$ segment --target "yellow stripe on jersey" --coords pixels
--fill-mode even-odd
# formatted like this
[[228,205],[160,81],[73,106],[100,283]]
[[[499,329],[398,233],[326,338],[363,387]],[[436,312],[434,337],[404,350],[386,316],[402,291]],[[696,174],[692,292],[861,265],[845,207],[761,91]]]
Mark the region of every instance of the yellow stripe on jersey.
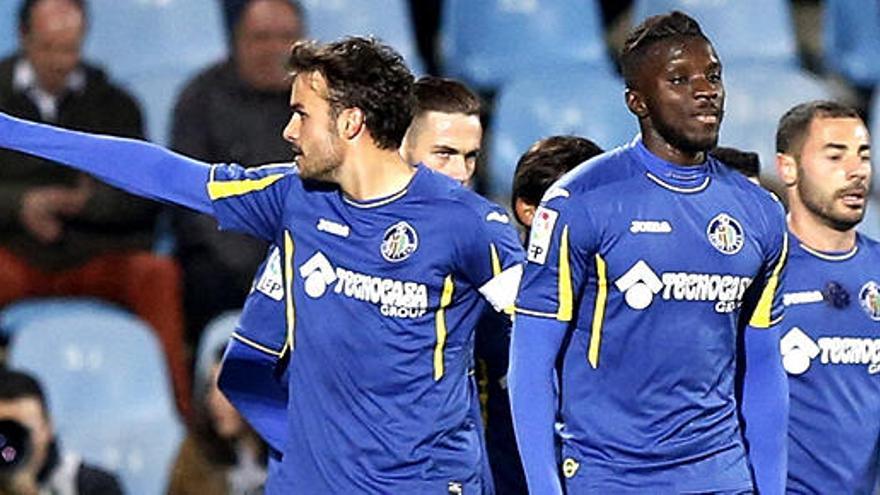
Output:
[[569,254],[568,236],[569,228],[567,224],[563,229],[561,236],[559,254],[558,287],[559,305],[556,317],[558,321],[570,321],[572,318],[573,304],[573,300]]
[[777,320],[771,321],[772,310],[774,301],[778,287],[779,279],[779,275],[786,262],[788,253],[788,236],[784,235],[782,252],[778,261],[763,291],[749,323],[752,327],[759,328],[768,328],[779,321]]
[[602,329],[607,298],[608,283],[607,279],[606,264],[603,258],[598,254],[595,255],[596,264],[597,290],[593,318],[592,322],[590,343],[588,351],[588,360],[590,364],[594,369],[598,367],[599,350],[601,345]]
[[252,348],[253,348],[262,352],[279,358],[283,355],[286,348],[286,343],[281,351],[276,351],[271,349],[245,337],[239,334],[234,332],[231,337],[233,338]]
[[226,181],[216,181],[212,179],[207,185],[209,199],[216,200],[243,195],[262,190],[270,186],[286,175],[284,174],[273,174],[257,179],[249,179]]
[[295,306],[293,300],[293,293],[292,289],[293,283],[293,261],[295,246],[289,231],[284,230],[284,258],[283,263],[285,291],[286,327],[286,333],[287,335],[286,344],[293,352],[295,345]]
[[[490,243],[490,255],[492,267],[492,271],[493,277],[498,276],[502,271],[502,267],[499,255],[496,247],[494,243]],[[504,313],[508,315],[513,315],[515,311],[515,307],[512,303],[511,305],[503,309]]]
[[436,341],[434,352],[434,380],[436,381],[441,379],[445,372],[444,361],[444,353],[447,334],[447,330],[445,318],[445,310],[451,303],[454,289],[454,285],[452,275],[448,275],[445,279],[439,307],[436,313],[435,321]]

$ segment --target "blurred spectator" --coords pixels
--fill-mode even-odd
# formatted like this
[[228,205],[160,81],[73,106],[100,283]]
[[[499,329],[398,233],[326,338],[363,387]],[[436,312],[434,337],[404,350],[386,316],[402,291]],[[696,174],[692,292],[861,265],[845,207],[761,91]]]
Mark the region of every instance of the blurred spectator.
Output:
[[[85,175],[32,156],[4,150],[0,156],[0,307],[24,297],[55,296],[94,296],[118,302],[133,310],[156,330],[166,352],[181,412],[187,412],[189,392],[188,370],[184,351],[179,268],[173,260],[150,253],[159,204],[134,197],[93,180]],[[143,133],[141,113],[133,98],[111,83],[104,72],[81,61],[81,48],[87,24],[84,0],[24,0],[19,14],[20,52],[0,61],[0,109],[15,116],[85,131],[141,138]]]
[[225,342],[213,353],[214,359],[207,376],[198,377],[195,400],[196,422],[181,446],[171,474],[168,495],[240,495],[261,493],[266,477],[266,446],[246,423],[218,388],[217,382]]
[[405,159],[412,164],[423,163],[430,168],[458,181],[467,186],[474,174],[476,165],[480,152],[481,141],[483,132],[480,120],[481,103],[479,97],[466,86],[455,80],[430,76],[419,78],[414,87],[416,102],[413,119],[404,138],[401,149]]
[[575,136],[552,136],[536,142],[521,156],[516,166],[511,195],[511,207],[518,222],[528,230],[531,226],[535,212],[548,188],[563,175],[580,164],[603,152],[601,148],[589,139]]
[[[183,89],[175,109],[171,144],[175,150],[211,163],[233,162],[248,166],[290,160],[293,155],[280,134],[289,116],[288,101],[290,86],[285,64],[290,45],[304,34],[301,6],[293,0],[251,0],[245,5],[235,29],[233,50],[230,58],[201,72]],[[251,278],[266,251],[266,243],[238,234],[218,231],[216,221],[207,216],[189,212],[179,212],[175,218],[178,253],[184,268],[184,302],[190,344],[197,342],[199,332],[211,319],[225,310],[241,308],[250,287]]]
[[[64,451],[60,448],[60,443],[54,434],[52,422],[48,410],[46,398],[39,383],[32,377],[22,372],[0,368],[0,420],[5,425],[12,423],[28,432],[17,438],[23,447],[20,451],[20,462],[11,467],[5,466],[0,475],[0,494],[9,495],[67,494],[72,495],[112,495],[123,493],[119,483],[115,476],[99,468],[85,464],[78,454]],[[0,429],[3,441],[14,440],[6,431]],[[4,464],[10,461],[4,448]],[[14,427],[6,427],[14,431]]]

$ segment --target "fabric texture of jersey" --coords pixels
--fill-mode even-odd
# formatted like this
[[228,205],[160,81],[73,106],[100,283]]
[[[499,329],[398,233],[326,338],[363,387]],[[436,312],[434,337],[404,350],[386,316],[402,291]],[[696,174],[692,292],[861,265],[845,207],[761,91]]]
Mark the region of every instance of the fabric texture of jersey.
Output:
[[880,463],[880,244],[859,234],[854,249],[841,253],[819,252],[801,244],[793,235],[788,277],[783,287],[786,310],[781,347],[784,365],[789,376],[790,398],[788,492],[794,494],[830,493],[865,494],[875,493]]
[[786,233],[782,208],[776,199],[712,158],[700,166],[684,167],[661,161],[638,141],[599,156],[572,171],[546,193],[533,222],[526,269],[516,309],[518,313],[570,322],[571,339],[564,352],[561,387],[562,435],[562,470],[568,493],[669,493],[750,490],[751,480],[734,397],[735,356],[738,331],[747,315],[755,328],[767,328],[782,317],[782,301],[776,287],[785,261]]
[[254,235],[280,246],[285,288],[286,341],[292,350],[289,367],[289,423],[280,476],[269,480],[266,493],[453,493],[478,488],[483,460],[479,431],[470,412],[476,398],[468,377],[473,355],[473,330],[487,299],[500,310],[512,305],[523,258],[516,234],[503,211],[440,175],[420,166],[407,188],[394,195],[365,203],[346,198],[337,188],[302,180],[291,166],[250,169],[220,165],[213,170],[208,186],[221,227]]

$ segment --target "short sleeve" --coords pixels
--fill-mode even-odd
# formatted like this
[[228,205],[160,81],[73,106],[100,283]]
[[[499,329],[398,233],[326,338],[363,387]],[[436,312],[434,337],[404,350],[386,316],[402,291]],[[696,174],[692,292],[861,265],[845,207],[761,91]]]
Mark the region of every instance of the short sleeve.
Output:
[[495,206],[484,209],[475,220],[475,225],[466,237],[469,241],[461,250],[462,265],[461,269],[463,274],[479,291],[486,300],[498,311],[512,309],[522,275],[524,255],[517,232],[511,224],[509,215]]
[[584,207],[563,188],[549,191],[535,214],[530,234],[525,271],[516,305],[516,312],[533,316],[551,318],[566,322],[572,320],[577,288],[582,286],[591,269],[604,270],[604,263],[597,249],[599,235],[590,216]]
[[785,268],[788,256],[789,242],[784,216],[781,205],[778,205],[779,209],[774,211],[775,215],[771,219],[771,228],[767,235],[768,241],[761,273],[757,276],[755,287],[760,293],[749,321],[749,325],[754,328],[765,329],[777,324],[782,320],[784,310],[782,289],[785,276]]
[[222,229],[242,232],[271,242],[276,240],[283,221],[284,204],[294,182],[300,181],[295,166],[288,164],[282,165],[270,165],[254,168],[246,168],[236,165],[217,165],[212,168],[207,187],[209,198],[211,199],[216,217]]

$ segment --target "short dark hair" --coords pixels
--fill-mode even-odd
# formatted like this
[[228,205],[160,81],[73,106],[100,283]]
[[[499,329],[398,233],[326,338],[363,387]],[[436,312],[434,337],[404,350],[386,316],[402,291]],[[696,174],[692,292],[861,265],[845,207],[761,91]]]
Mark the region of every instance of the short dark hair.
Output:
[[378,147],[387,150],[399,148],[411,120],[414,105],[413,86],[414,78],[404,62],[402,56],[390,47],[371,38],[357,37],[347,37],[334,42],[323,44],[313,41],[301,41],[293,44],[287,65],[294,76],[300,73],[319,72],[327,82],[329,103],[334,117],[347,108],[358,108],[364,112],[366,125]]
[[456,80],[434,76],[424,76],[417,80],[414,85],[415,105],[414,118],[428,111],[435,111],[445,113],[458,113],[479,116],[481,111],[481,102],[479,96],[464,84]]
[[36,378],[22,371],[5,368],[0,367],[0,401],[9,401],[29,398],[33,398],[38,400],[45,416],[48,417],[48,410],[46,398],[43,390]]
[[515,169],[511,199],[512,209],[516,212],[516,200],[520,199],[529,205],[538,205],[547,189],[561,176],[585,161],[604,152],[602,148],[590,140],[582,137],[566,135],[548,137],[533,144],[520,158]]
[[695,19],[680,11],[674,11],[669,13],[649,17],[633,29],[627,37],[620,55],[621,72],[628,87],[634,87],[637,70],[644,61],[644,56],[651,45],[674,38],[687,37],[699,37],[711,43],[704,33]]
[[758,153],[730,147],[717,147],[709,153],[718,160],[749,178],[758,178],[760,174],[760,161]]
[[835,101],[825,100],[814,100],[799,104],[791,108],[780,118],[776,134],[776,152],[790,154],[799,159],[802,148],[811,123],[816,118],[853,118],[862,119],[855,108]]
[[[29,33],[31,26],[32,14],[34,7],[42,0],[24,0],[21,4],[18,11],[18,28],[20,33],[25,34]],[[68,0],[73,4],[82,12],[84,20],[87,20],[88,8],[87,10],[86,0]]]

